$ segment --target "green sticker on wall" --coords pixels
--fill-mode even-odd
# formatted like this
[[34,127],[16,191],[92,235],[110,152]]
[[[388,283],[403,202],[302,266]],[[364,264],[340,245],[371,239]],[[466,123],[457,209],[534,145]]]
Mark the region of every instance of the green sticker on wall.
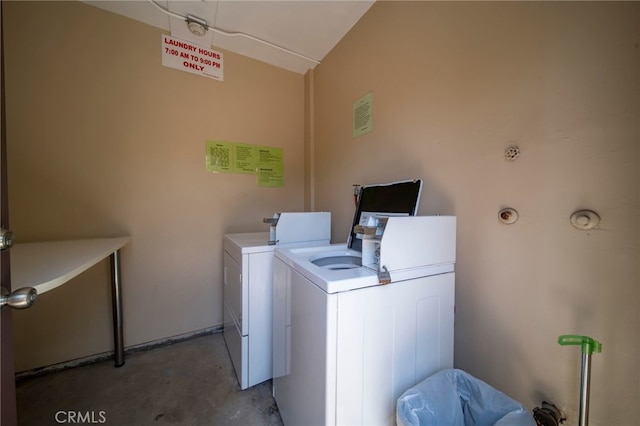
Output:
[[370,92],[358,100],[353,105],[353,137],[357,137],[372,131],[373,94],[374,93]]
[[206,141],[206,162],[207,170],[211,172],[224,172],[229,173],[233,172],[232,162],[233,152],[232,154],[233,143],[220,141]]
[[206,167],[209,172],[219,173],[257,174],[257,186],[272,187],[284,186],[284,169],[283,148],[254,145],[224,141],[206,141],[205,145],[206,151]]
[[264,147],[259,147],[259,164],[257,170],[257,176],[258,186],[271,187],[277,187],[284,186],[284,175],[283,154],[283,150],[280,148]]

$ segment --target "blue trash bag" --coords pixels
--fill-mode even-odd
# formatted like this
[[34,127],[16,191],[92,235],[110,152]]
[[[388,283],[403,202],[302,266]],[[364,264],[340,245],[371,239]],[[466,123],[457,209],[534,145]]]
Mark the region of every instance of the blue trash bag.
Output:
[[396,419],[398,426],[537,426],[534,418],[523,405],[514,400],[482,381],[459,369],[447,369],[434,374],[403,393],[397,401]]

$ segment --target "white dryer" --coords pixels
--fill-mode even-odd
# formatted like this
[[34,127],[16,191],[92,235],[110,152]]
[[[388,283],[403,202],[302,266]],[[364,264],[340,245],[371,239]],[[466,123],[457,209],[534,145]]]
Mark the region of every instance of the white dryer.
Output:
[[[417,217],[393,216],[386,219],[376,244],[378,251],[374,256],[380,267],[361,267],[362,253],[346,244],[317,247],[276,249],[274,262],[273,393],[285,425],[394,424],[396,399],[407,389],[439,370],[453,367],[453,339],[455,276],[456,218],[449,216]],[[360,224],[362,198],[353,223]],[[353,231],[351,241],[359,239]],[[356,245],[363,247],[364,238]]]
[[285,212],[276,214],[276,218],[267,220],[271,225],[271,232],[226,234],[224,238],[224,323],[223,336],[239,382],[240,388],[245,389],[272,378],[272,284],[274,251],[276,247],[283,247],[328,245],[330,240],[331,215],[327,212]]

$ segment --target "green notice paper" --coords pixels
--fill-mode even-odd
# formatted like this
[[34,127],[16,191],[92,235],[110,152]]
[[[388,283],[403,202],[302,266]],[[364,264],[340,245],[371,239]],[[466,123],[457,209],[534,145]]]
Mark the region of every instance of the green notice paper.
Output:
[[234,168],[234,172],[239,173],[255,174],[258,161],[258,147],[253,145],[241,144],[234,144],[234,160],[233,164]]
[[211,172],[224,172],[228,173],[233,172],[232,158],[233,156],[233,143],[220,141],[206,141],[206,162],[207,170]]
[[284,186],[284,172],[283,149],[279,148],[222,141],[206,141],[206,166],[208,171],[216,173],[227,173],[256,174],[258,186],[275,187]]
[[283,152],[283,148],[263,147],[259,147],[258,152],[258,157],[257,178],[258,186],[269,187],[279,187],[284,186],[284,173]]
[[373,127],[372,123],[373,103],[373,92],[368,93],[353,104],[353,137],[358,137],[371,131]]

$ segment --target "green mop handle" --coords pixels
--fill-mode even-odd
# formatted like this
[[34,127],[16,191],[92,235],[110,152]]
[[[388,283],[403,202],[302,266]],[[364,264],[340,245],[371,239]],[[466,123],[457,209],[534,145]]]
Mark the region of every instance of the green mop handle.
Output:
[[594,352],[598,353],[602,352],[602,344],[591,337],[574,335],[561,335],[558,339],[558,343],[563,346],[570,345],[580,345],[582,350],[581,386],[580,399],[579,426],[588,426],[589,406],[590,371],[591,367],[591,356]]

